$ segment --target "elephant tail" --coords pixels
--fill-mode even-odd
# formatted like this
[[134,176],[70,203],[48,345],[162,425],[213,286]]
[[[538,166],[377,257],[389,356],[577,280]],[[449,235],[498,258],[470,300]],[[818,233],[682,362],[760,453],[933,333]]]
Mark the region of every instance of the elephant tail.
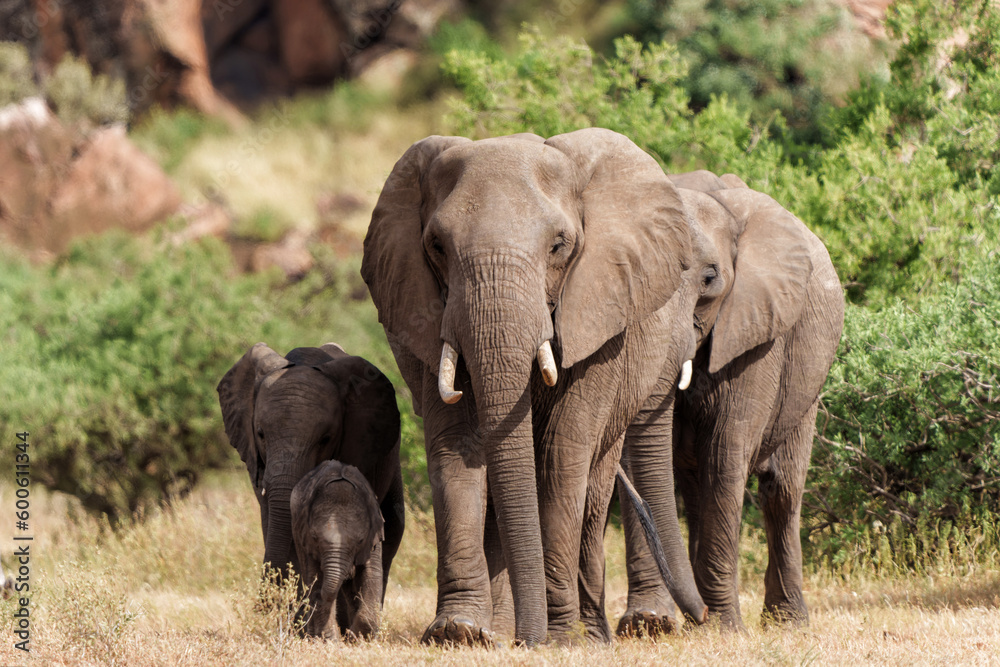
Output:
[[[672,593],[679,590],[673,576],[649,506],[640,496],[619,462],[616,474],[635,510],[648,546],[652,554],[665,585]],[[699,599],[700,604],[683,605],[682,610],[698,624],[706,623],[708,610],[707,606]],[[684,609],[684,606],[695,607],[692,609]],[[684,602],[676,600],[680,605]]]

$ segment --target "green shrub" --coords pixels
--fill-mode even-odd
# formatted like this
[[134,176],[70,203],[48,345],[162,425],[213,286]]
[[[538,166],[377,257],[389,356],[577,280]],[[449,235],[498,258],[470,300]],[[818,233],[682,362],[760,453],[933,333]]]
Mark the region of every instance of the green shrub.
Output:
[[124,80],[103,74],[92,75],[89,65],[82,59],[67,53],[44,83],[46,96],[60,118],[64,123],[73,124],[88,122],[98,125],[114,123],[126,123],[129,118],[129,109],[126,98]]
[[961,520],[962,526],[1000,512],[1000,275],[996,270],[1000,256],[995,252],[971,265],[958,285],[949,285],[914,307],[898,301],[878,311],[849,305],[840,351],[826,385],[805,506],[805,530],[816,534],[814,542],[830,554],[852,545],[859,533],[869,533],[873,525],[888,530],[897,523],[911,529],[940,520]]
[[38,89],[33,79],[33,71],[26,47],[22,44],[10,42],[0,42],[0,108],[7,105],[38,94]]
[[690,64],[689,75],[682,81],[695,109],[705,108],[714,97],[726,95],[742,108],[751,110],[756,120],[762,124],[777,109],[802,136],[812,136],[825,104],[837,99],[857,83],[859,75],[884,62],[879,45],[860,32],[847,8],[829,0],[698,0],[682,2],[667,2],[652,0],[630,0],[629,7],[643,41],[675,43],[681,54]]

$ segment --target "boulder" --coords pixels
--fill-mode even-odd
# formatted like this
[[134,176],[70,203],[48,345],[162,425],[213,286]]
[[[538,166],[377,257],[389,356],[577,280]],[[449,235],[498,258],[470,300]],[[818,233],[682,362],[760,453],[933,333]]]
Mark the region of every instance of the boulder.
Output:
[[74,137],[49,110],[41,98],[29,98],[23,102],[0,109],[0,232],[9,242],[27,249],[44,248],[48,246],[48,213],[51,194],[65,178],[74,150]]
[[130,142],[122,126],[105,127],[86,136],[63,125],[40,98],[32,98],[0,110],[0,233],[10,242],[29,251],[57,253],[65,249],[72,238],[113,228],[142,231],[177,211],[181,201],[177,189],[156,163]]
[[157,163],[143,153],[129,141],[123,126],[118,125],[99,129],[81,148],[80,155],[71,165],[65,180],[52,195],[51,216],[50,250],[60,251],[69,238],[86,233],[97,233],[112,228],[120,228],[133,232],[142,232],[177,211],[181,203],[179,192]]
[[330,11],[324,0],[281,0],[272,4],[274,12],[282,61],[292,80],[298,84],[314,84],[327,83],[343,73],[345,57],[340,47],[347,36],[340,19]]
[[307,247],[308,233],[300,230],[292,230],[280,242],[276,243],[260,245],[254,248],[250,257],[249,270],[259,272],[275,267],[279,268],[289,279],[294,280],[301,278],[311,269],[314,263],[314,259]]

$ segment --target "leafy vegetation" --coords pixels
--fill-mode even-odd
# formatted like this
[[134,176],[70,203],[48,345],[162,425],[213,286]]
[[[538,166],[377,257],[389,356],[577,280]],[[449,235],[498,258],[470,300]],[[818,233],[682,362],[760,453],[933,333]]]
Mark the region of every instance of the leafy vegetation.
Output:
[[1000,512],[1000,365],[1000,277],[995,270],[1000,257],[995,252],[966,271],[963,280],[911,308],[900,301],[879,310],[849,307],[840,354],[829,377],[813,460],[812,489],[806,500],[809,532],[824,531],[835,550],[861,532],[898,523],[911,529],[933,519],[975,518],[977,523]]
[[860,73],[869,71],[874,63],[884,62],[880,44],[862,34],[844,4],[823,0],[701,0],[674,2],[667,0],[630,0],[628,7],[643,41],[675,43],[690,69],[682,83],[696,109],[705,108],[714,97],[725,96],[750,112],[756,121],[763,123],[777,110],[801,138],[813,134],[824,105],[841,97],[857,84]]
[[65,124],[85,127],[127,122],[129,118],[124,82],[120,79],[103,74],[93,74],[84,60],[68,54],[59,62],[52,73],[44,78],[40,83],[36,83],[27,49],[23,44],[9,42],[0,42],[0,107],[34,96],[42,96]]

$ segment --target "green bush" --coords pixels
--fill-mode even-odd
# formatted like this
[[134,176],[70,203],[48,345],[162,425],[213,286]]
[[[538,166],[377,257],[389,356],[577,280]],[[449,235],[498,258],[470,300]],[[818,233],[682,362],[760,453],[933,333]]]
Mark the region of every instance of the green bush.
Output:
[[[321,254],[320,268],[298,284],[286,285],[276,276],[235,276],[229,251],[218,241],[179,246],[110,234],[78,243],[51,268],[35,268],[9,254],[3,254],[0,280],[0,422],[31,433],[33,478],[47,487],[77,496],[87,509],[117,518],[188,490],[204,469],[241,465],[225,437],[215,387],[222,375],[254,342],[265,341],[281,353],[297,346],[335,341],[385,370],[398,388],[403,386],[370,301],[354,299],[362,285],[355,265],[337,267],[329,256]],[[407,393],[400,400],[407,435],[404,460],[408,478],[419,489],[424,447],[413,426]]]
[[34,82],[32,68],[26,47],[22,44],[10,42],[0,42],[0,108],[7,105],[38,94],[38,89]]
[[885,60],[880,45],[862,34],[846,7],[829,0],[697,0],[681,2],[667,2],[660,0],[631,0],[628,4],[639,34],[648,42],[666,41],[677,45],[680,53],[691,65],[683,83],[695,109],[705,108],[714,97],[726,95],[742,107],[751,110],[756,120],[762,123],[777,109],[802,136],[814,136],[815,126],[825,104],[837,99],[857,83],[859,75]]
[[969,268],[959,285],[950,285],[913,308],[900,301],[877,311],[855,306],[848,308],[840,351],[826,385],[805,506],[804,527],[827,553],[839,553],[873,528],[902,524],[912,529],[938,519],[975,519],[1000,513],[1000,274],[996,271],[1000,256],[995,251]]
[[44,83],[46,97],[62,121],[68,124],[76,124],[87,122],[97,125],[116,123],[126,123],[129,118],[129,109],[126,98],[124,80],[103,74],[92,75],[89,65],[82,59],[67,53]]

